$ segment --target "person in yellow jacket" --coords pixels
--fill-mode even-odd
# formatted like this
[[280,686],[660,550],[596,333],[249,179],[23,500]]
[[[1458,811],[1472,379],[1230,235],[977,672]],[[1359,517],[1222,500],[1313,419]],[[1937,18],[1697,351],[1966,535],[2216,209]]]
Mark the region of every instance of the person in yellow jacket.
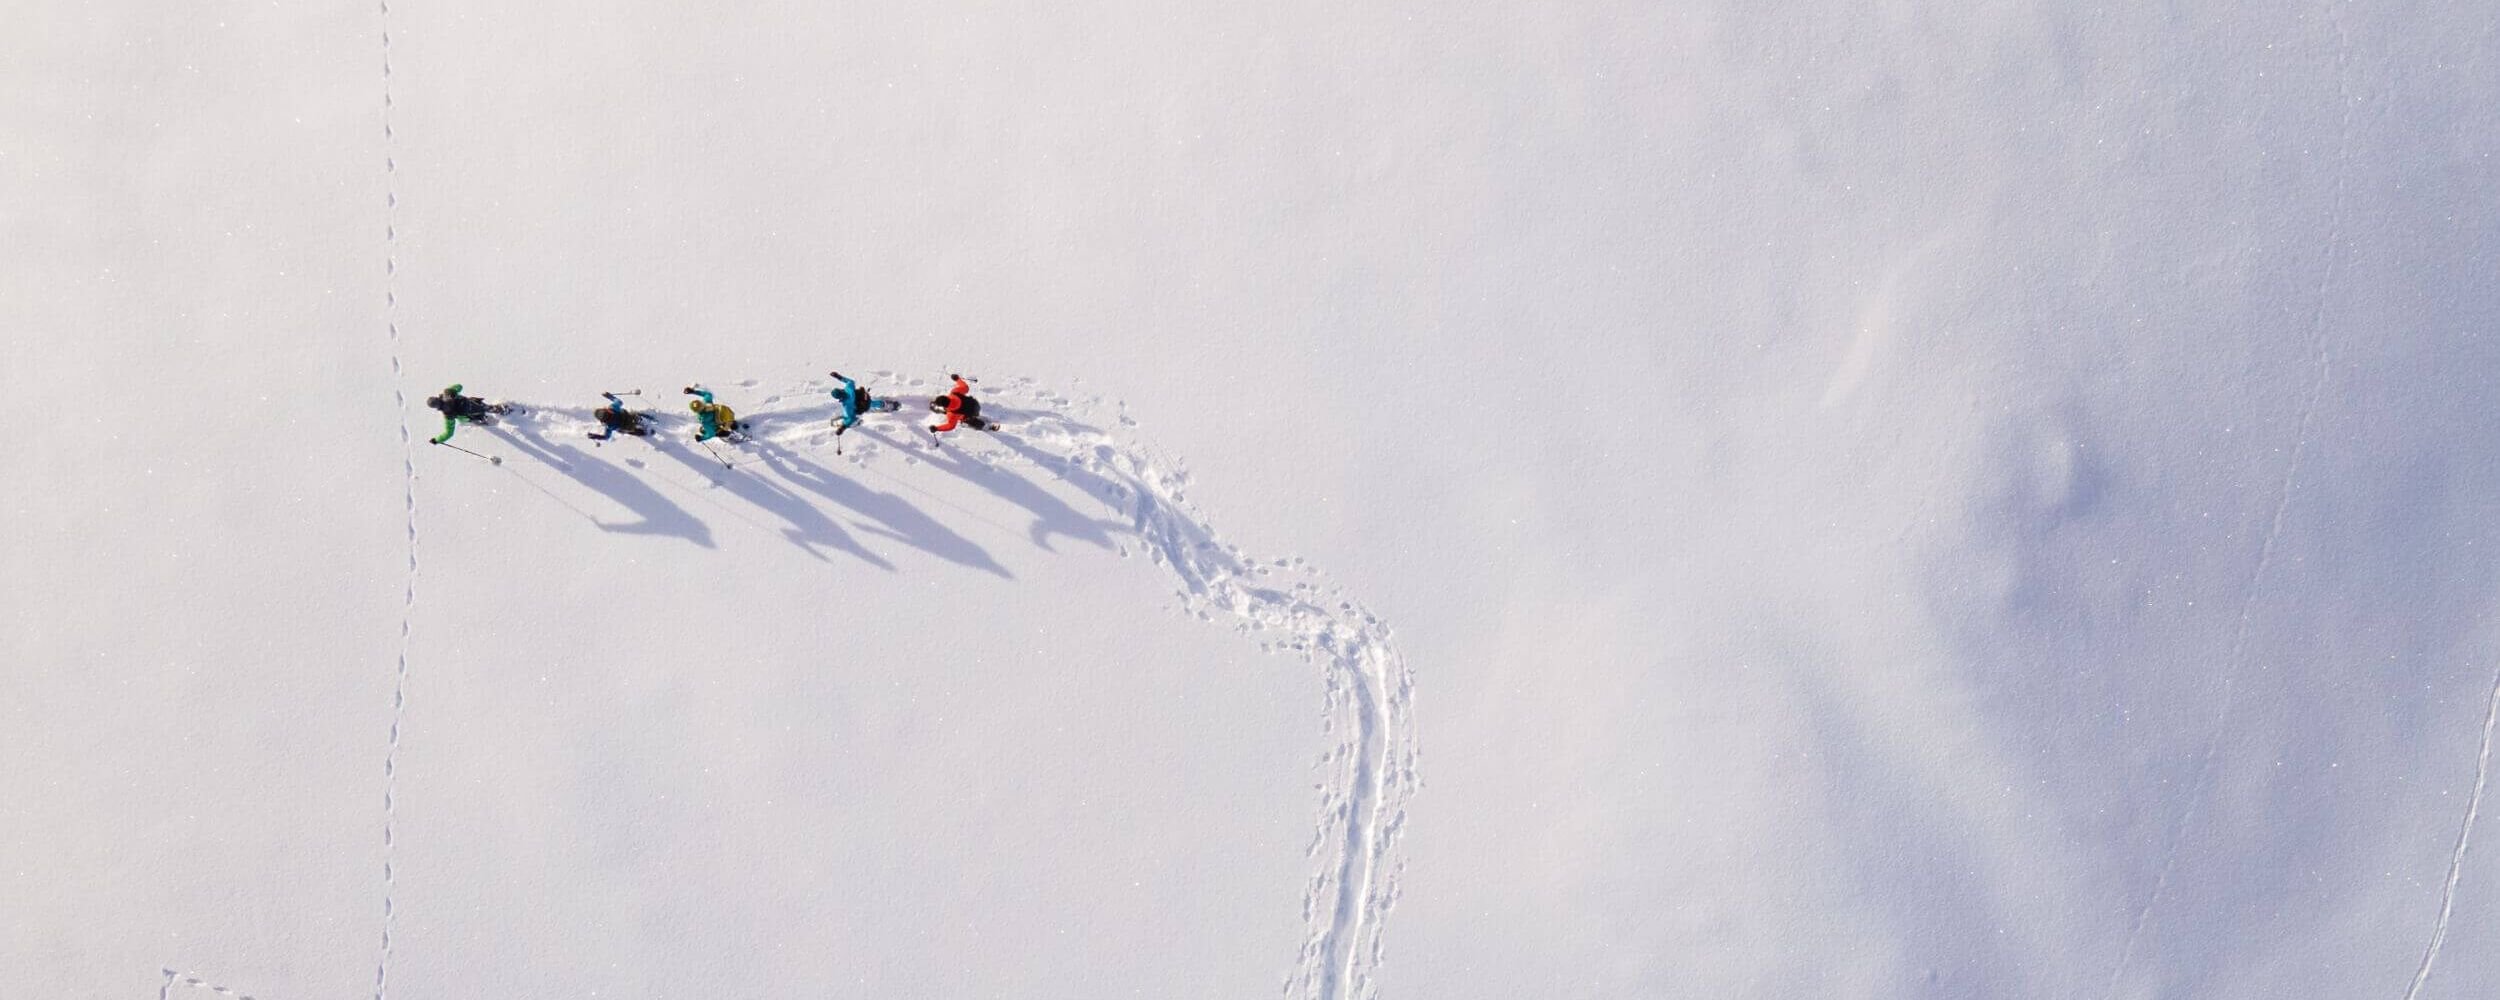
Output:
[[689,408],[697,417],[699,424],[696,436],[698,442],[721,438],[735,441],[746,428],[744,423],[737,421],[733,408],[716,402],[714,396],[709,390],[690,386],[683,389],[684,393],[700,397],[689,402]]

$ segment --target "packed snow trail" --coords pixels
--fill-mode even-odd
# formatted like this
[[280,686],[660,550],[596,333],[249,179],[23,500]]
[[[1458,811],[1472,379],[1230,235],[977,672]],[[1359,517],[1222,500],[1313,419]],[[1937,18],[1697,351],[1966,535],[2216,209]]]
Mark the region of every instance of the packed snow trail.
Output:
[[[887,398],[904,398],[903,413],[873,416],[847,436],[849,468],[937,500],[911,480],[930,469],[962,477],[967,462],[998,469],[1031,468],[1084,493],[1113,517],[1041,517],[1025,534],[1044,551],[1060,535],[1130,553],[1130,543],[1177,579],[1181,611],[1202,621],[1222,621],[1271,652],[1291,652],[1320,667],[1325,688],[1319,817],[1306,854],[1312,865],[1303,893],[1304,940],[1282,993],[1296,1000],[1363,1000],[1377,996],[1385,917],[1399,897],[1406,805],[1418,786],[1412,711],[1412,675],[1387,626],[1298,559],[1258,560],[1221,541],[1205,514],[1188,501],[1186,470],[1135,438],[1119,404],[1056,393],[1029,379],[998,379],[975,387],[985,415],[1006,428],[994,434],[959,429],[938,446],[915,426],[929,397],[943,394],[944,384],[876,371],[865,381]],[[693,423],[682,415],[651,407],[653,437],[640,442],[620,434],[606,447],[652,447],[666,452],[684,468],[777,495],[776,512],[800,505],[823,524],[770,531],[846,549],[858,547],[838,520],[878,538],[908,541],[970,570],[1007,574],[944,543],[953,533],[915,508],[846,503],[822,477],[800,473],[789,458],[832,448],[831,416],[838,411],[823,379],[771,393],[750,380],[722,390],[723,402],[757,401],[738,410],[752,440],[726,448],[728,467],[704,467],[681,452]],[[564,408],[531,402],[497,428],[526,457],[564,467],[547,442],[599,429],[590,407]],[[1027,484],[1017,502],[1037,510],[1066,504],[1048,491]],[[691,487],[631,460],[631,469],[678,490]],[[889,572],[893,565],[860,548],[852,553]],[[950,517],[987,518],[947,502]],[[891,454],[905,457],[903,468],[883,469]],[[767,473],[798,488],[787,490],[765,481]],[[1093,422],[1106,409],[1115,431]]]
[[[1203,619],[1220,610],[1270,650],[1290,650],[1324,667],[1333,748],[1322,764],[1329,772],[1313,854],[1323,861],[1305,893],[1308,934],[1297,973],[1286,982],[1286,995],[1334,999],[1376,996],[1375,970],[1382,956],[1381,920],[1395,900],[1400,872],[1395,847],[1415,785],[1416,756],[1411,725],[1412,678],[1385,625],[1359,606],[1310,580],[1279,589],[1261,580],[1297,563],[1264,564],[1221,542],[1183,494],[1188,479],[1176,463],[1160,462],[1150,450],[1072,417],[1067,398],[1019,384],[1014,402],[1031,407],[1012,424],[1018,436],[1004,442],[1017,459],[1044,469],[1123,514],[1152,557],[1181,579],[1184,607]],[[1279,641],[1262,637],[1270,631],[1283,633]]]

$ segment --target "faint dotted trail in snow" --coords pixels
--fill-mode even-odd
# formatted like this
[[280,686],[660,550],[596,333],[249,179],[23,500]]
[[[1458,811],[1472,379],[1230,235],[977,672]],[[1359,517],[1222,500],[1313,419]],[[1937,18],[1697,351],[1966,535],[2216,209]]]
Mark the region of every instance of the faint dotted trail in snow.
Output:
[[2170,830],[2162,862],[2150,894],[2133,921],[2103,995],[2105,1000],[2117,994],[2143,935],[2166,894],[2176,870],[2182,843],[2191,831],[2236,705],[2237,679],[2244,665],[2255,604],[2278,544],[2332,370],[2332,351],[2326,313],[2342,260],[2355,96],[2349,74],[2352,41],[2341,15],[2347,5],[2338,5],[2330,16],[2337,38],[2336,66],[2338,83],[2339,131],[2336,166],[2322,262],[2307,331],[2309,353],[2314,359],[2314,374],[2299,415],[2295,437],[2259,553],[2244,586],[2231,646],[2224,665],[2217,716],[2190,784],[2187,799]]
[[184,986],[187,991],[198,990],[243,1000],[255,1000],[252,996],[231,988],[210,983],[201,977],[167,968],[161,970],[165,979],[160,989],[159,1000],[171,1000],[176,985]]
[[2405,1000],[2416,1000],[2432,972],[2449,930],[2456,893],[2488,783],[2495,729],[2500,723],[2500,666],[2495,666],[2492,689],[2482,730],[2475,780],[2451,859],[2438,913],[2415,975],[2405,994]]
[[382,920],[373,991],[374,1000],[383,1000],[386,994],[395,904],[395,830],[396,762],[404,716],[409,653],[418,571],[418,531],[415,492],[415,451],[407,416],[408,399],[400,333],[396,324],[396,173],[391,60],[390,8],[387,0],[380,0],[382,97],[386,207],[384,253],[385,318],[396,404],[400,416],[399,437],[403,453],[403,485],[407,554],[404,577],[402,618],[393,687],[392,712],[384,761],[383,878]]

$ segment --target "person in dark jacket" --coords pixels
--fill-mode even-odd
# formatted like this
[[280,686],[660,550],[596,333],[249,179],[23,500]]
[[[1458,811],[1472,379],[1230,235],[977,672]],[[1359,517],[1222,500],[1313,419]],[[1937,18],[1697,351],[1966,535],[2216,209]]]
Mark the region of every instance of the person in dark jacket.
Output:
[[603,392],[603,396],[609,401],[609,405],[595,410],[594,415],[602,426],[601,431],[587,435],[591,440],[604,442],[619,432],[634,436],[647,436],[651,433],[648,415],[628,410],[620,397],[612,392]]

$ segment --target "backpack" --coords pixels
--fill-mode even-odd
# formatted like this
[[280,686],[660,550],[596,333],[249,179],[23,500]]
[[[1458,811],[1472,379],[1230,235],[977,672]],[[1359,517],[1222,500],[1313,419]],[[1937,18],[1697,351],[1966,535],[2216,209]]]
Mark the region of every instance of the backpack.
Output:
[[978,399],[967,394],[960,397],[961,401],[961,414],[968,420],[978,422],[980,414],[980,405]]

